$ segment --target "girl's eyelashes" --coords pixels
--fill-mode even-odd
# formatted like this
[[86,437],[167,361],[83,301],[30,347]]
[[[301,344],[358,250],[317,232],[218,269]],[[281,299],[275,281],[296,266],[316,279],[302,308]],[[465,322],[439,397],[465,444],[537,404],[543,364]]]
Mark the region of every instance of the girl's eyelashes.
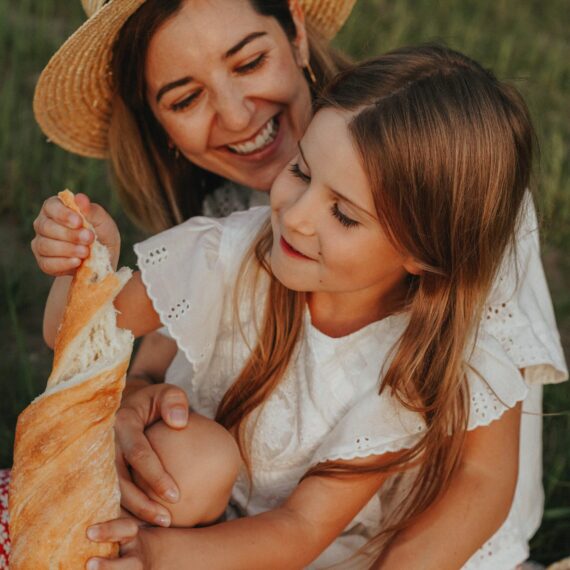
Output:
[[300,168],[298,163],[293,163],[289,168],[290,172],[296,177],[306,183],[309,183],[311,180],[310,176],[302,172]]
[[185,109],[191,105],[200,95],[203,91],[200,89],[193,92],[183,99],[171,105],[171,109],[174,111],[180,111]]
[[239,74],[246,74],[259,68],[264,64],[267,58],[267,53],[262,53],[251,61],[234,69]]
[[358,226],[359,224],[358,222],[350,218],[340,211],[336,202],[331,207],[331,213],[341,224],[347,228],[352,228]]

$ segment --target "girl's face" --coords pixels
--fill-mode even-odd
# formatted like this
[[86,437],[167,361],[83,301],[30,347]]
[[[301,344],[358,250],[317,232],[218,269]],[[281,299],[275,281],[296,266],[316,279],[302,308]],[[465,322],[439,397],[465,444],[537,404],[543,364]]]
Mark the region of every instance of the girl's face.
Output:
[[300,144],[298,156],[277,178],[271,190],[272,224],[274,241],[271,256],[271,265],[274,275],[288,288],[299,291],[341,294],[345,300],[354,299],[365,301],[379,302],[397,292],[404,283],[407,274],[413,267],[411,260],[397,251],[385,235],[379,222],[369,184],[358,153],[346,127],[350,115],[331,109],[323,109],[316,114]]
[[303,22],[296,20],[298,34],[292,45],[276,19],[258,14],[247,0],[187,0],[180,11],[157,31],[150,42],[145,70],[148,101],[156,117],[167,133],[171,141],[188,160],[209,171],[255,189],[267,190],[283,167],[296,152],[295,147],[307,127],[311,114],[310,92],[301,67],[308,59],[308,47]]

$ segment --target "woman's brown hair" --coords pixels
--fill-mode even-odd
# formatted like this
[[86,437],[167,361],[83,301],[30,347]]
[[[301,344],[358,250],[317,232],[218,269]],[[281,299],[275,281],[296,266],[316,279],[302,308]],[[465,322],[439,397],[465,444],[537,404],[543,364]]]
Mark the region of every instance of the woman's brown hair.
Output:
[[[397,50],[341,73],[317,104],[316,109],[333,108],[349,115],[349,132],[359,152],[371,188],[380,224],[398,250],[413,258],[421,268],[420,276],[409,276],[409,289],[404,309],[409,319],[380,383],[379,392],[389,391],[407,408],[421,413],[427,428],[419,442],[387,465],[356,468],[335,461],[314,466],[304,476],[352,476],[373,471],[395,472],[417,467],[416,482],[391,520],[391,531],[397,530],[432,504],[447,486],[459,462],[468,423],[469,395],[466,374],[485,300],[504,256],[514,247],[515,233],[531,171],[534,135],[527,107],[515,89],[497,80],[494,75],[466,56],[439,45]],[[301,336],[304,295],[289,291],[273,277],[257,347],[218,408],[217,421],[237,432],[245,458],[248,450],[243,434],[246,418],[266,400],[281,379]],[[272,237],[267,229],[255,247],[256,260],[271,275],[268,259]]]
[[[121,203],[134,222],[146,231],[158,232],[201,213],[204,197],[222,184],[220,177],[193,164],[182,156],[177,156],[169,149],[168,138],[164,130],[155,118],[146,99],[145,64],[149,43],[155,32],[181,9],[185,0],[146,0],[123,26],[113,50],[112,68],[116,90],[109,134],[110,155],[113,172]],[[312,87],[313,95],[321,88],[341,69],[347,66],[347,60],[335,51],[307,24],[310,52],[310,62],[318,83]],[[258,13],[276,18],[290,41],[295,38],[296,29],[286,0],[249,0]]]

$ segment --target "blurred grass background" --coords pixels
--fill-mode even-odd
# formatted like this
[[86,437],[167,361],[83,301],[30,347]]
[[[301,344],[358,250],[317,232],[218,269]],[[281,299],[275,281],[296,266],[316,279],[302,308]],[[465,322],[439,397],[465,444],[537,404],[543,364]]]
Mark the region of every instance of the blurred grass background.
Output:
[[[33,89],[39,73],[53,52],[84,18],[79,0],[0,0],[0,344],[3,353],[0,363],[0,467],[11,465],[14,424],[20,411],[43,389],[52,361],[40,335],[43,305],[51,281],[38,271],[28,245],[33,236],[32,223],[44,199],[65,187],[88,194],[116,215],[127,245],[141,237],[122,215],[111,191],[105,167],[101,162],[76,157],[47,142],[34,121],[31,109]],[[337,40],[337,45],[358,58],[375,54],[406,44],[438,40],[467,53],[493,69],[500,78],[513,80],[524,94],[533,114],[541,146],[541,164],[536,175],[543,228],[543,256],[566,354],[570,356],[570,166],[569,162],[570,136],[570,4],[564,0],[358,0],[353,16]],[[567,384],[545,388],[545,412],[560,412],[544,419],[546,508],[543,523],[532,544],[532,558],[546,564],[570,554],[570,393]],[[127,252],[123,262],[133,265],[132,255]]]

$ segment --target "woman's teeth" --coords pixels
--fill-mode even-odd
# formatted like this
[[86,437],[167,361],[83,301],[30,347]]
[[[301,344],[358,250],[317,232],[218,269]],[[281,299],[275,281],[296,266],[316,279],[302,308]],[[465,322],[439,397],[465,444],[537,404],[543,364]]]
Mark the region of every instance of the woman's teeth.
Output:
[[247,142],[234,145],[227,145],[230,150],[238,154],[243,155],[251,154],[264,148],[274,141],[276,137],[278,129],[278,124],[276,119],[272,118],[255,138]]

